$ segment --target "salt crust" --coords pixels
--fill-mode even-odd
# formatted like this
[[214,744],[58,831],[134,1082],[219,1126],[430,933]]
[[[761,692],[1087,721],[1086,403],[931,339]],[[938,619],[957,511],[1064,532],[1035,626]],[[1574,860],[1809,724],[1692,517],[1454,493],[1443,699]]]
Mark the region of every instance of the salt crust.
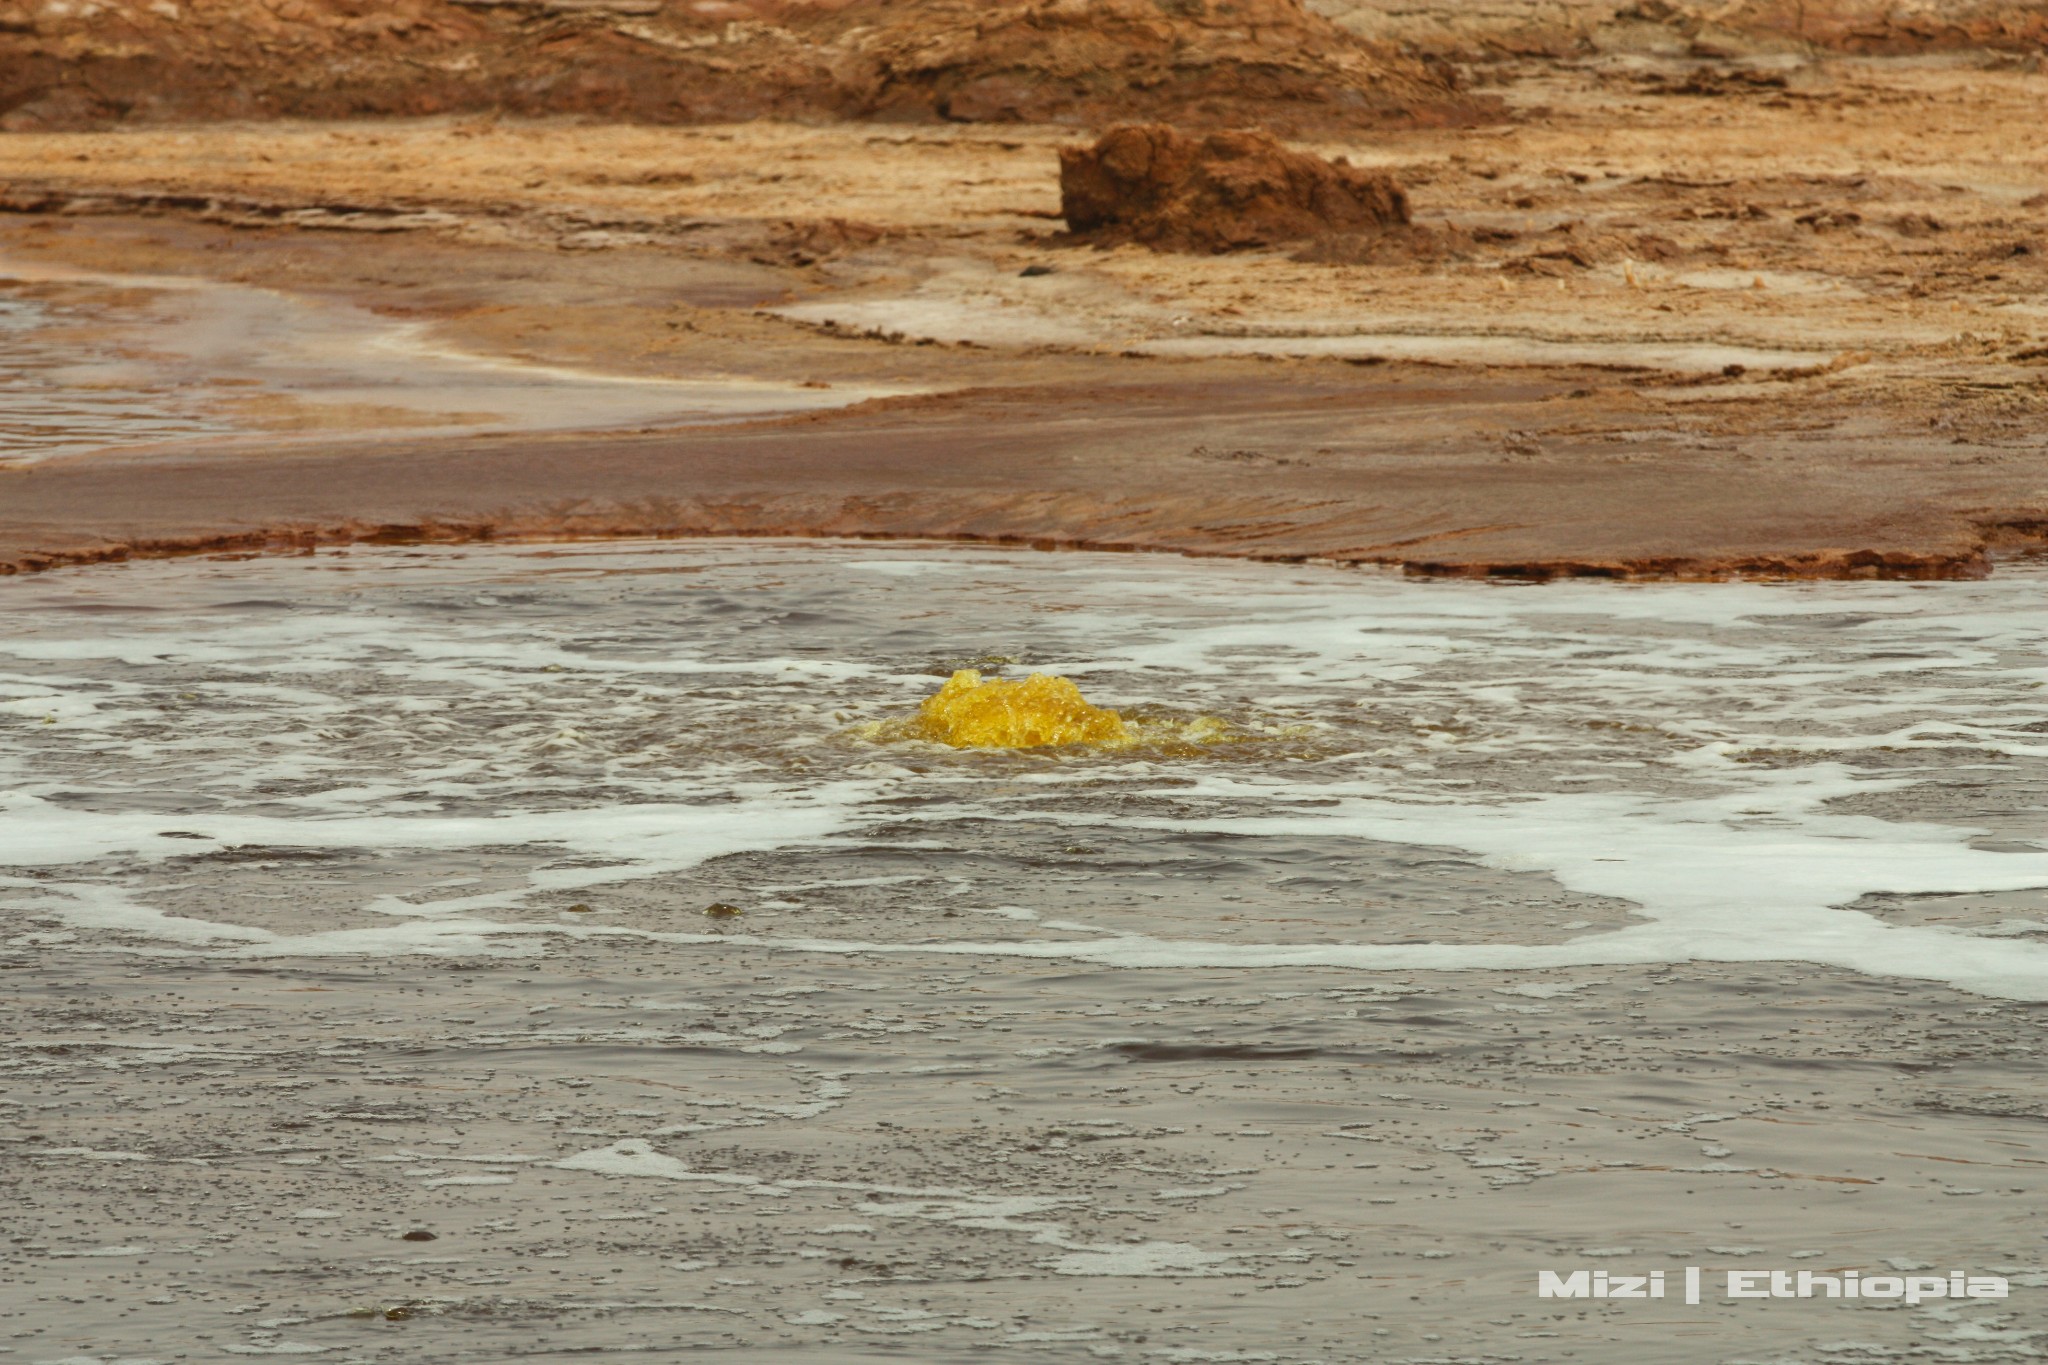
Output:
[[847,1191],[871,1196],[855,1210],[872,1217],[916,1219],[1027,1235],[1030,1242],[1059,1250],[1041,1266],[1058,1274],[1077,1276],[1234,1276],[1254,1273],[1231,1254],[1211,1252],[1185,1243],[1088,1244],[1071,1241],[1063,1224],[1036,1217],[1087,1201],[1074,1196],[988,1194],[954,1188],[911,1188],[804,1179],[767,1180],[741,1174],[696,1170],[678,1158],[658,1152],[645,1140],[627,1139],[550,1163],[554,1169],[590,1172],[606,1176],[720,1184],[781,1197],[803,1190]]

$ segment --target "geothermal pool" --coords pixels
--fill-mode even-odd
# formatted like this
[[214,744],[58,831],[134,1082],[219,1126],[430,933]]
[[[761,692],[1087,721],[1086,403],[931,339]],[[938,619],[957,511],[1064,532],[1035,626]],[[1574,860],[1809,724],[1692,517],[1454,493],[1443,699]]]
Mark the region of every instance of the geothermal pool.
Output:
[[[793,1360],[861,1358],[913,1337],[921,1360],[1040,1357],[1290,1361],[1460,1357],[1627,1360],[1674,1333],[1708,1353],[1807,1345],[1809,1360],[1857,1359],[1855,1343],[1997,1361],[2038,1335],[2043,1137],[2036,1052],[2048,981],[2048,627],[2041,569],[2016,564],[1977,584],[1433,584],[1350,570],[943,546],[709,542],[342,550],[299,558],[141,562],[0,582],[0,924],[15,1016],[0,1118],[16,1169],[22,1288],[0,1291],[22,1360],[311,1353],[340,1359],[497,1360],[520,1354],[734,1350]],[[1771,1257],[1819,1267],[1910,1260],[2018,1276],[2013,1300],[1880,1313],[1854,1304],[1635,1310],[1536,1301],[1534,1273],[1585,1257]],[[1158,734],[1207,716],[1217,742],[998,752],[878,736],[959,668],[1057,674]]]
[[[11,775],[0,835],[47,914],[145,950],[254,958],[435,953],[544,954],[553,940],[606,934],[705,942],[686,905],[652,922],[607,909],[564,921],[562,903],[691,873],[754,902],[740,941],[796,952],[1012,955],[1130,967],[1540,968],[1697,960],[1813,962],[2019,999],[2048,999],[2048,931],[2007,894],[2048,886],[2033,793],[2048,770],[2048,626],[2032,571],[1967,585],[1488,586],[1425,584],[1347,571],[961,549],[708,544],[351,552],[305,559],[141,564],[4,585],[12,622],[0,644],[0,751]],[[1055,672],[1131,715],[1216,716],[1233,727],[1228,741],[1168,751],[962,751],[922,742],[864,742],[858,725],[908,713],[954,668],[980,662],[992,673]],[[321,868],[373,867],[378,890],[255,915],[203,909],[192,870],[239,849],[205,877],[204,901],[269,850]],[[840,937],[836,900],[882,912],[879,937]]]

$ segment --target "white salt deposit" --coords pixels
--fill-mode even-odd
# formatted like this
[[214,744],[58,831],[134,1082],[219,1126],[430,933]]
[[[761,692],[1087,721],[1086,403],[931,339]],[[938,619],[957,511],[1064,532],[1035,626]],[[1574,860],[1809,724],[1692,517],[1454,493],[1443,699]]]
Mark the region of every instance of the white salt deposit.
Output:
[[1149,1242],[1125,1246],[1111,1245],[1071,1250],[1042,1264],[1053,1273],[1072,1276],[1121,1276],[1126,1277],[1247,1275],[1253,1273],[1228,1253],[1214,1253],[1183,1243]]
[[698,1170],[640,1140],[626,1140],[550,1163],[554,1169],[618,1177],[700,1182],[746,1187],[750,1193],[787,1197],[800,1192],[865,1196],[851,1210],[870,1217],[943,1223],[954,1227],[1023,1234],[1030,1243],[1055,1247],[1062,1253],[1042,1263],[1052,1273],[1075,1276],[1216,1276],[1251,1274],[1238,1254],[1217,1253],[1181,1243],[1090,1244],[1071,1240],[1065,1224],[1044,1216],[1088,1202],[1075,1196],[971,1191],[955,1188],[910,1189],[853,1182],[794,1179],[771,1181],[741,1174]]

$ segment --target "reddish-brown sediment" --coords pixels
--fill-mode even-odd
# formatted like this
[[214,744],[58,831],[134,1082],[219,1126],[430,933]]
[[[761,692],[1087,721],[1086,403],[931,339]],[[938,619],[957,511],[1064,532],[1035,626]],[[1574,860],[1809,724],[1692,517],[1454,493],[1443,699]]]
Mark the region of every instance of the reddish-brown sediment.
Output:
[[[1388,564],[1436,574],[1955,576],[2048,540],[2048,336],[2036,308],[2048,275],[2048,197],[2030,127],[2039,81],[2000,59],[1782,61],[1789,86],[1756,85],[1747,67],[1685,51],[1644,76],[1638,65],[1504,68],[1527,119],[1495,129],[1382,128],[1313,149],[1387,169],[1414,194],[1415,224],[1267,251],[1176,255],[1055,235],[1058,148],[1078,140],[1070,126],[903,128],[763,122],[683,130],[504,121],[260,125],[0,138],[0,180],[49,212],[0,221],[0,247],[12,261],[140,276],[189,275],[346,300],[432,328],[436,343],[484,355],[660,379],[719,377],[944,395],[741,429],[384,442],[337,433],[331,446],[105,455],[0,474],[0,559],[20,569],[108,556],[383,538],[737,534],[911,536]],[[190,395],[242,411],[257,392],[198,383]]]
[[1501,460],[1492,449],[1417,461],[1403,453],[1399,435],[1425,416],[1439,428],[1538,415],[1565,395],[1570,375],[1446,383],[1444,375],[1387,366],[1366,383],[1299,380],[984,392],[890,402],[827,416],[674,433],[375,444],[316,452],[79,458],[0,476],[0,566],[19,571],[127,557],[226,549],[279,550],[345,542],[702,535],[952,538],[1051,547],[1164,551],[1258,559],[1398,565],[1419,574],[1509,577],[1969,577],[1984,573],[1990,521],[2003,522],[2007,541],[2028,535],[2009,476],[1955,476],[1924,451],[1889,442],[1787,467],[1706,456],[1653,468],[1606,463],[1595,449],[1565,450],[1540,466]]
[[2037,0],[1945,0],[1939,5],[1902,5],[1893,0],[1755,0],[1741,5],[1685,4],[1672,0],[1639,0],[1615,8],[1616,20],[1660,23],[1706,47],[1718,36],[1782,39],[1849,52],[1899,54],[1984,47],[2037,49],[2048,37],[2048,6]]
[[1679,52],[1702,58],[1763,52],[1825,51],[1900,55],[1981,48],[2037,54],[2048,37],[2048,4],[2040,0],[1943,0],[1937,4],[1901,4],[1896,0],[1752,0],[1737,4],[1652,0],[1497,0],[1485,5],[1414,4],[1409,0],[1309,0],[1311,7],[1353,31],[1435,55],[1475,61],[1583,57],[1595,52]]
[[1657,0],[1505,0],[1482,7],[1394,4],[1389,0],[876,0],[358,0],[208,0],[202,4],[125,0],[69,5],[0,0],[0,125],[24,128],[89,127],[124,120],[415,115],[482,110],[689,122],[769,116],[1085,122],[1164,117],[1211,127],[1260,121],[1296,131],[1399,121],[1452,124],[1499,113],[1498,102],[1460,91],[1442,59],[1581,55],[1590,50],[1688,49],[1704,58],[1755,47],[1898,53],[1987,47],[2036,54],[2048,36],[2048,5],[2039,0],[1967,0],[1909,8],[1887,0],[1771,0],[1734,6]]
[[1110,129],[1091,145],[1060,151],[1061,212],[1072,231],[1099,241],[1131,240],[1159,250],[1218,252],[1249,249],[1335,233],[1354,234],[1407,225],[1410,215],[1406,194],[1390,176],[1290,149],[1265,130],[1236,130],[1193,137],[1161,124],[1126,124]]
[[767,116],[977,122],[1096,122],[1156,116],[1210,126],[1258,120],[1298,129],[1404,122],[1454,122],[1497,113],[1497,102],[1460,94],[1440,71],[1336,27],[1289,0],[1068,0],[988,4],[973,0],[731,0],[683,5],[644,0],[303,0],[284,5],[228,0],[181,6],[137,0],[100,0],[96,5],[16,7],[0,0],[0,128],[52,128],[185,119],[414,115],[469,111],[587,115],[660,122],[698,122]]

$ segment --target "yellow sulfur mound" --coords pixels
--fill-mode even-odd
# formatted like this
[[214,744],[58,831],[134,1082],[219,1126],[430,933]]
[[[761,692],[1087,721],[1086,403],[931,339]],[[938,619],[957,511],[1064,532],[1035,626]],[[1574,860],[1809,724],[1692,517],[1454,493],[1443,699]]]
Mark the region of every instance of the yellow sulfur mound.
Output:
[[984,680],[976,669],[956,671],[937,694],[926,700],[909,728],[915,735],[957,747],[1022,748],[1082,744],[1121,746],[1135,743],[1137,738],[1116,711],[1089,705],[1072,680],[1038,673],[1023,681]]

